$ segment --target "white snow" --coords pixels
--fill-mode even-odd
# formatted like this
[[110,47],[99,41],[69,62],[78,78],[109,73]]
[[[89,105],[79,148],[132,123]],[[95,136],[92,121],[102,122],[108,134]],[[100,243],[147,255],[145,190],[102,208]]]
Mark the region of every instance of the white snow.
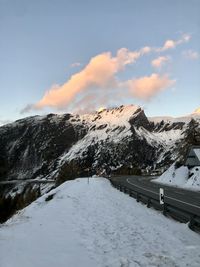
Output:
[[[15,216],[9,221],[0,227],[0,267],[49,267],[53,266],[60,267],[120,267],[155,266],[170,267],[175,266],[185,267],[187,266],[200,267],[200,242],[199,235],[193,232],[185,225],[167,218],[161,214],[154,210],[148,209],[143,205],[126,195],[113,188],[108,181],[102,178],[91,178],[88,185],[88,179],[80,178],[74,181],[67,182],[43,196]],[[55,194],[52,200],[45,201],[46,197],[52,194]]]
[[124,106],[121,106],[117,108],[105,109],[101,111],[94,114],[88,114],[80,116],[81,120],[85,120],[90,123],[95,123],[95,125],[109,124],[109,127],[116,126],[125,126],[129,128],[130,128],[130,124],[128,122],[131,117],[136,115],[137,114],[136,111],[141,108],[140,107],[136,105],[128,105]]
[[[109,142],[116,143],[123,142],[124,138],[131,138],[132,134],[130,128],[131,126],[129,122],[130,118],[138,115],[138,112],[142,112],[139,106],[131,105],[126,106],[122,106],[118,108],[109,109],[105,109],[100,112],[78,116],[80,121],[88,126],[89,132],[79,141],[60,157],[60,165],[75,158],[83,157],[86,152],[87,155],[87,148],[92,144],[96,144],[102,146],[102,142]],[[183,132],[187,127],[193,115],[189,116],[179,118],[165,117],[148,118],[156,123],[157,123],[163,120],[171,125],[175,122],[184,122],[183,129],[171,129],[167,131],[160,129],[159,132],[155,131],[151,132],[142,127],[134,127],[134,129],[140,139],[144,139],[152,146],[158,147],[162,147],[162,151],[157,161],[157,162],[161,162],[165,156],[166,153],[170,151],[174,151],[174,147],[176,142],[184,138]],[[177,153],[172,153],[171,158],[175,160],[177,157]],[[74,121],[74,117],[70,119]],[[162,126],[165,127],[166,123]],[[95,153],[98,154],[98,151]]]
[[188,123],[192,120],[190,119],[196,119],[194,120],[200,121],[200,113],[196,112],[193,113],[188,115],[187,115],[179,117],[163,116],[148,117],[149,120],[155,123],[160,123],[163,119],[163,121],[168,123],[181,122]]
[[189,172],[187,167],[181,166],[181,167],[177,169],[175,168],[175,164],[172,164],[169,169],[164,172],[160,177],[153,181],[156,181],[162,183],[180,186],[185,184],[186,183],[188,178],[188,174]]
[[[95,144],[100,145],[102,148],[102,142],[109,142],[116,143],[123,142],[124,138],[131,138],[132,134],[130,128],[131,126],[129,122],[130,118],[138,115],[138,112],[142,112],[139,106],[131,105],[126,106],[122,106],[118,108],[106,109],[100,112],[96,112],[95,114],[88,114],[79,116],[79,120],[87,124],[89,129],[88,133],[79,141],[71,147],[69,151],[62,153],[64,154],[60,157],[59,164],[62,165],[67,161],[71,161],[75,158],[81,158],[86,153],[87,155],[87,149],[90,145]],[[163,150],[159,157],[157,161],[158,162],[162,161],[166,152],[174,150],[174,145],[177,140],[184,138],[183,129],[172,129],[168,131],[151,132],[142,127],[134,127],[134,129],[140,139],[144,139],[152,146],[158,147],[162,146]],[[172,159],[176,160],[177,154],[173,153],[172,155]],[[170,118],[166,117],[170,123],[173,123],[173,118],[171,122]],[[183,127],[187,128],[187,124]],[[96,151],[96,155],[98,155],[98,151]]]
[[200,167],[195,167],[191,169],[190,174],[190,178],[189,178],[187,183],[186,186],[186,187],[191,189],[195,188],[200,191]]
[[132,117],[137,116],[140,111],[136,112],[139,108],[139,106],[133,105],[129,105],[125,106],[122,106],[118,108],[106,109],[100,112],[96,112],[95,114],[88,114],[80,116],[79,118],[83,123],[83,121],[88,125],[89,129],[88,133],[79,141],[73,145],[69,151],[61,156],[60,161],[61,166],[66,160],[69,161],[77,157],[81,157],[88,147],[93,143],[103,142],[106,141],[116,143],[122,141],[123,138],[131,136],[133,134],[130,130],[131,125],[130,125],[129,121]]
[[196,155],[199,161],[200,161],[200,148],[194,148],[194,152]]
[[178,130],[171,129],[173,130],[168,131],[158,132],[150,132],[145,129],[146,128],[141,127],[137,129],[135,127],[135,130],[139,137],[140,135],[142,139],[143,138],[145,137],[145,138],[150,145],[156,145],[162,144],[168,147],[169,149],[169,145],[173,145],[176,140],[181,139],[181,136],[182,130],[176,129]]
[[170,185],[184,188],[188,188],[188,189],[200,191],[200,167],[193,167],[192,169],[188,170],[187,166],[182,166],[178,168],[175,168],[175,164],[172,164],[169,169],[164,172],[159,178],[153,180],[153,182],[156,182]]

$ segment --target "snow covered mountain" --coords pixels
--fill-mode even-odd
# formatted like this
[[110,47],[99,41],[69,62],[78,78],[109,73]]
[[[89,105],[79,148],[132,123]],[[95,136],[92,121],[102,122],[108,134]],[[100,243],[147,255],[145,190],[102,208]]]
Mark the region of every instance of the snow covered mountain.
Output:
[[57,178],[63,180],[69,178],[87,175],[89,170],[91,172],[96,172],[108,165],[114,170],[125,173],[136,173],[140,170],[157,169],[167,168],[175,159],[183,159],[184,154],[190,144],[200,144],[199,136],[200,126],[200,118],[197,114],[182,118],[147,118],[144,112],[139,106],[129,105],[116,108],[102,110],[93,114],[81,115],[76,115],[68,114],[60,115],[50,114],[46,116],[37,116],[26,118],[4,126],[0,128],[0,180],[25,179],[33,179],[38,178],[53,179]]
[[66,114],[62,115],[50,114],[46,116],[36,116],[22,119],[4,126],[0,127],[0,223],[4,221],[8,218],[17,210],[25,206],[52,188],[53,184],[30,183],[20,182],[3,186],[1,181],[14,180],[23,180],[36,179],[40,181],[55,180],[56,184],[59,184],[66,180],[91,175],[96,173],[100,173],[109,166],[114,173],[133,174],[138,174],[142,171],[145,172],[157,170],[161,172],[167,168],[176,160],[183,161],[187,150],[190,144],[200,144],[200,117],[195,114],[184,118],[147,118],[143,110],[138,106],[131,105],[115,108],[102,110],[93,114],[81,115]]

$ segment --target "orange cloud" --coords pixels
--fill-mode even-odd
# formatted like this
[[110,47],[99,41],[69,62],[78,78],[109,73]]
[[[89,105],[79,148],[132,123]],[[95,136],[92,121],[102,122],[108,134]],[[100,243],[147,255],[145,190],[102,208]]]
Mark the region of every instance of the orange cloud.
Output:
[[104,53],[92,58],[87,66],[83,70],[76,74],[71,76],[71,77],[66,83],[61,86],[55,86],[48,91],[39,102],[34,105],[36,109],[45,107],[45,106],[61,108],[65,106],[74,100],[75,96],[79,93],[92,86],[105,87],[111,86],[111,84],[114,84],[114,75],[118,70],[118,66],[116,61],[111,57],[111,53],[107,52],[109,53]]
[[159,76],[159,75],[154,73],[150,76],[145,76],[141,78],[127,81],[127,84],[130,91],[132,95],[136,97],[144,100],[148,100],[156,94],[161,91],[171,86],[175,83],[175,80],[170,80],[168,76],[166,75]]
[[123,69],[126,65],[134,63],[140,57],[146,54],[151,52],[151,48],[147,46],[146,46],[137,51],[130,51],[126,48],[122,48],[117,51],[117,55],[115,59],[113,60],[115,60],[119,70]]
[[153,60],[152,61],[151,63],[154,68],[161,68],[168,60],[169,62],[169,57],[167,56],[161,56]]
[[171,40],[167,40],[164,45],[162,49],[164,50],[162,51],[170,49],[175,48],[175,47],[177,43],[175,41]]
[[161,47],[155,50],[158,52],[163,52],[170,49],[174,49],[177,46],[183,43],[187,43],[191,38],[191,35],[187,34],[183,34],[179,40],[172,40],[170,39],[166,41],[165,42],[163,46],[164,47]]
[[41,109],[45,107],[61,108],[65,107],[73,101],[77,95],[82,93],[82,92],[91,88],[106,88],[117,87],[117,83],[115,75],[127,65],[133,63],[141,56],[145,54],[150,52],[150,47],[145,47],[138,51],[130,51],[126,48],[122,48],[117,51],[116,57],[112,57],[111,52],[106,52],[93,57],[83,70],[71,76],[71,77],[67,82],[60,86],[56,85],[51,88],[45,94],[39,102],[33,105],[28,105],[21,111],[22,113],[30,111],[32,109]]

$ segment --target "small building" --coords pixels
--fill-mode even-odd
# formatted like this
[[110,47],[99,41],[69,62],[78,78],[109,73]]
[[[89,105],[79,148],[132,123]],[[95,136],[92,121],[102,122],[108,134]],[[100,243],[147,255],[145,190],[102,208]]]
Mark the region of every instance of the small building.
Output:
[[200,166],[200,146],[193,146],[189,149],[185,163],[186,166],[188,166],[188,168],[191,168],[195,166]]

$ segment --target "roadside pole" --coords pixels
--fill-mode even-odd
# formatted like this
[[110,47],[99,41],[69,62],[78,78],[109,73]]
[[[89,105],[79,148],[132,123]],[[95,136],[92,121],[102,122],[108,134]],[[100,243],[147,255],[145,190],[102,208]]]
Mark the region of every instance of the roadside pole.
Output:
[[164,189],[162,188],[159,189],[159,194],[160,204],[163,205],[164,203]]
[[164,201],[164,190],[165,189],[161,188],[160,187],[159,192],[160,205],[162,205],[163,209],[163,215],[165,215],[166,217],[167,213],[167,205]]

